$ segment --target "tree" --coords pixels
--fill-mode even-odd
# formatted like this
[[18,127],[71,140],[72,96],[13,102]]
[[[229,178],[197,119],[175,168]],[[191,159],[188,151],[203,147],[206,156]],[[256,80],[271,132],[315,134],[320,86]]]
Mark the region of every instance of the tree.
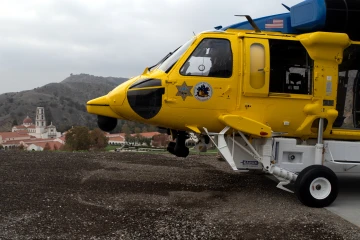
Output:
[[157,132],[158,131],[157,127],[151,125],[148,127],[148,131],[151,132]]
[[116,127],[114,127],[116,128],[109,132],[112,133],[117,133],[121,132],[122,128],[122,122],[118,120],[118,123]]
[[130,126],[129,128],[128,124],[124,123],[126,124],[123,124],[121,131],[126,134],[130,134],[131,133]]
[[19,150],[24,150],[25,148],[23,144],[21,144],[16,148]]
[[53,118],[52,115],[51,109],[49,107],[45,106],[45,114],[46,124],[49,125],[50,125],[50,122],[51,124]]
[[12,125],[13,126],[17,126],[18,124],[17,120],[15,119],[14,118]]
[[148,145],[146,146],[151,146],[151,138],[144,138],[144,142]]
[[169,135],[165,134],[160,134],[153,136],[153,145],[157,147],[162,147],[167,146],[170,141],[169,139]]
[[136,132],[134,133],[140,133],[141,131],[142,130],[138,127],[135,127],[134,131]]
[[90,146],[91,146],[91,142],[89,130],[87,127],[81,126],[76,126],[68,131],[65,136],[65,149],[72,151],[87,150],[89,150]]
[[137,139],[136,138],[136,137],[129,135],[131,134],[126,134],[125,137],[125,142],[130,145],[135,145]]
[[51,149],[50,144],[47,142],[45,145],[43,150],[46,151],[52,150]]
[[125,136],[125,142],[128,144],[130,144],[132,136],[130,134],[126,133]]
[[90,134],[91,144],[92,148],[98,150],[100,150],[105,149],[108,144],[108,140],[109,140],[105,135],[103,131],[102,132],[99,128],[95,128],[97,129],[92,130]]

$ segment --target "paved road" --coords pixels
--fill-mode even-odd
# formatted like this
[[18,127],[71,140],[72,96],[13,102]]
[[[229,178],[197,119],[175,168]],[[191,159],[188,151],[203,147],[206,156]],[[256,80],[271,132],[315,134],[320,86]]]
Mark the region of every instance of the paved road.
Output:
[[335,202],[330,206],[326,208],[336,214],[342,217],[352,223],[360,227],[360,176],[356,176],[341,175],[339,178],[339,194]]
[[185,160],[168,155],[125,153],[106,153],[22,152],[0,151],[0,239],[297,239],[360,239],[360,229],[325,209],[311,209],[300,204],[294,195],[277,189],[276,184],[261,174],[234,173],[225,162],[220,162],[211,156],[191,156]]

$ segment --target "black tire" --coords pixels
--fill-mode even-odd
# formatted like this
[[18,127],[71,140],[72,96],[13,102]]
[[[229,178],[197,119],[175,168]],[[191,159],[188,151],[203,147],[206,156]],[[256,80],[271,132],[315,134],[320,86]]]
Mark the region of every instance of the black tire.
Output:
[[175,155],[175,149],[174,151],[176,143],[174,142],[169,142],[168,144],[167,151],[172,154]]
[[[320,208],[328,206],[337,198],[338,192],[338,180],[336,174],[332,170],[327,167],[320,165],[312,165],[302,170],[298,176],[295,185],[295,192],[298,199],[305,205],[311,207]],[[316,197],[313,195],[318,193],[317,191],[323,190],[324,192],[325,187],[331,191],[328,194],[324,193],[319,198],[319,195]],[[312,186],[313,190],[311,193],[310,188],[312,183],[317,185]],[[328,183],[323,179],[326,179],[330,184],[330,189]],[[318,184],[312,182],[316,180]]]
[[181,157],[186,158],[189,154],[189,148],[185,147],[186,148],[183,148],[179,151],[175,151],[175,155],[178,157]]
[[109,132],[113,130],[117,125],[117,120],[118,119],[109,117],[98,115],[98,119],[97,124],[98,122],[98,126],[102,131],[107,132]]

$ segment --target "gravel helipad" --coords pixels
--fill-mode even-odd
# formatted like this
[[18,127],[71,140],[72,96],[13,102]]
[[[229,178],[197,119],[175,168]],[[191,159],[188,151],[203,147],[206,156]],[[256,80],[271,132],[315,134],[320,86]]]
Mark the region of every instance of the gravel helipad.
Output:
[[313,209],[301,205],[294,195],[277,189],[275,183],[260,173],[234,173],[225,162],[220,162],[212,155],[193,155],[185,159],[177,158],[170,155],[130,153],[80,153],[0,151],[0,239],[298,239],[360,239],[360,228],[359,228],[325,209]]

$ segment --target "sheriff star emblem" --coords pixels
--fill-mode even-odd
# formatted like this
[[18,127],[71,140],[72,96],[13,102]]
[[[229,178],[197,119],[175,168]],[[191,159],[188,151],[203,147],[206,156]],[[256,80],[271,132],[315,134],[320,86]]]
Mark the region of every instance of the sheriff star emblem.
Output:
[[177,94],[175,95],[177,96],[181,96],[183,100],[184,101],[185,101],[186,97],[191,96],[189,97],[194,96],[191,93],[191,88],[192,90],[193,86],[187,86],[186,82],[182,82],[184,83],[182,85],[178,85],[176,86],[178,90]]

